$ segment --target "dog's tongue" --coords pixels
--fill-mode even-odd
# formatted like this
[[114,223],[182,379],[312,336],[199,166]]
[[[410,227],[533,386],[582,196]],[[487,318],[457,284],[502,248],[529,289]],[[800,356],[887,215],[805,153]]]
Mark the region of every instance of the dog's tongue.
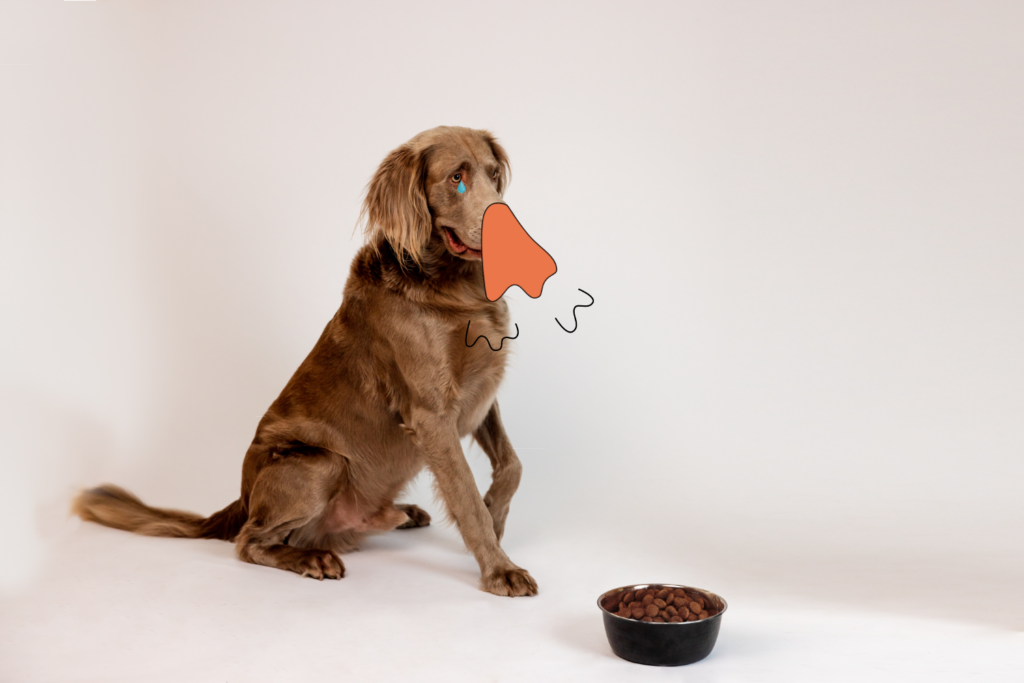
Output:
[[538,298],[547,279],[557,271],[555,260],[531,238],[514,216],[507,205],[495,203],[489,206],[483,216],[482,237],[483,268],[486,294],[489,300],[496,301],[511,286],[518,285],[532,298]]

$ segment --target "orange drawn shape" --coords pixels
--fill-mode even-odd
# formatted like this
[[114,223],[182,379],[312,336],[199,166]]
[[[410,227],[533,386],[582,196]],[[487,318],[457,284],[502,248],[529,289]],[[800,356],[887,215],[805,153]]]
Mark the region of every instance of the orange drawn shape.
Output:
[[533,299],[541,295],[546,280],[558,271],[554,259],[536,242],[532,239],[515,217],[507,205],[497,203],[489,206],[484,213],[482,231],[482,246],[484,281],[487,298],[491,301],[497,301],[512,285],[518,285]]

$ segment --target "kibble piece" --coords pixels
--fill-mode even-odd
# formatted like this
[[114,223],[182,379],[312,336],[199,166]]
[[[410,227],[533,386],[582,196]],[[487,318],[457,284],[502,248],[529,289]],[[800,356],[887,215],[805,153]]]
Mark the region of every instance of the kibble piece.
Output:
[[674,597],[673,603],[677,609],[680,609],[688,606],[689,602],[686,598],[678,597]]
[[651,617],[645,616],[641,619],[640,618],[641,621],[646,622],[652,622],[653,620]]
[[628,604],[635,599],[635,591],[630,591],[623,594],[622,601]]
[[692,601],[687,605],[691,612],[698,613],[702,610],[702,606],[696,601]]
[[707,610],[707,613],[709,617],[711,617],[715,616],[720,612],[716,609],[712,608]]
[[621,608],[617,613],[616,611],[616,616],[627,618],[632,618],[632,611],[627,608]]
[[644,596],[642,603],[646,606],[652,604],[655,598],[649,593]]
[[705,601],[704,597],[698,594],[692,595],[692,600],[696,602],[700,605],[701,609],[703,610],[705,606]]
[[654,617],[654,616],[658,615],[659,611],[657,607],[652,604],[646,605],[646,615],[650,617]]
[[639,619],[645,616],[645,610],[641,607],[638,606],[631,608],[631,614],[634,619]]
[[668,621],[672,623],[681,623],[685,620],[679,616],[671,616]]
[[665,601],[660,598],[656,598],[653,600],[653,604],[657,606],[659,609],[663,609],[667,606]]
[[672,615],[669,615],[667,611],[663,609],[664,610],[660,610],[658,616],[659,616],[665,619],[669,618]]
[[691,621],[690,622],[698,620],[699,618],[696,614],[692,613],[691,612],[687,618],[687,621]]
[[618,609],[621,610],[627,607],[626,603],[624,602],[620,602],[618,605]]
[[656,597],[663,600],[670,594],[669,590],[663,588],[657,592]]
[[688,608],[684,606],[678,610],[678,614],[684,619],[688,618],[690,614],[690,612]]
[[683,588],[676,588],[672,590],[673,595],[677,597],[685,597],[686,594]]
[[699,615],[700,619],[704,619],[708,618],[708,612],[706,611],[702,611]]
[[642,601],[647,592],[645,589],[639,589],[635,592],[635,596],[634,599],[638,601]]
[[678,610],[672,605],[668,605],[666,608],[667,613],[671,616],[675,616],[678,614]]
[[657,622],[664,623],[665,619],[660,616],[657,616],[652,619],[653,622]]

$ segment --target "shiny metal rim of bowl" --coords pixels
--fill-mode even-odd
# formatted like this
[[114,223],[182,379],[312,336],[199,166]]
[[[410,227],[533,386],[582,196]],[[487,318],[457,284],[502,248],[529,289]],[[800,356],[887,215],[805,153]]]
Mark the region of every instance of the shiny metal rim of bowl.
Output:
[[[647,584],[638,584],[625,586],[611,589],[601,594],[597,600],[597,605],[601,611],[613,617],[627,621],[659,626],[663,624],[677,626],[681,626],[691,624],[696,624],[720,617],[728,608],[728,604],[726,600],[716,593],[700,588],[676,584],[662,583],[651,583]],[[722,602],[722,608],[717,615],[701,620],[691,622],[687,621],[683,622],[638,622],[636,620],[620,616],[604,608],[601,601],[607,596],[618,591],[623,591],[645,589],[650,586],[657,586],[663,588],[680,588],[686,590],[694,590],[713,595]]]

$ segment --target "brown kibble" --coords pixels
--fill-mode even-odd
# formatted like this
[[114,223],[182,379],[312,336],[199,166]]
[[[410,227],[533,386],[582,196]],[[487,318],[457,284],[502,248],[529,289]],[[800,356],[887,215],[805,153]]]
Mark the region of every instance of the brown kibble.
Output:
[[723,602],[715,596],[693,589],[689,591],[679,588],[652,585],[645,588],[619,592],[605,597],[600,603],[608,612],[621,617],[647,622],[667,622],[676,623],[698,621],[716,616],[721,613]]

